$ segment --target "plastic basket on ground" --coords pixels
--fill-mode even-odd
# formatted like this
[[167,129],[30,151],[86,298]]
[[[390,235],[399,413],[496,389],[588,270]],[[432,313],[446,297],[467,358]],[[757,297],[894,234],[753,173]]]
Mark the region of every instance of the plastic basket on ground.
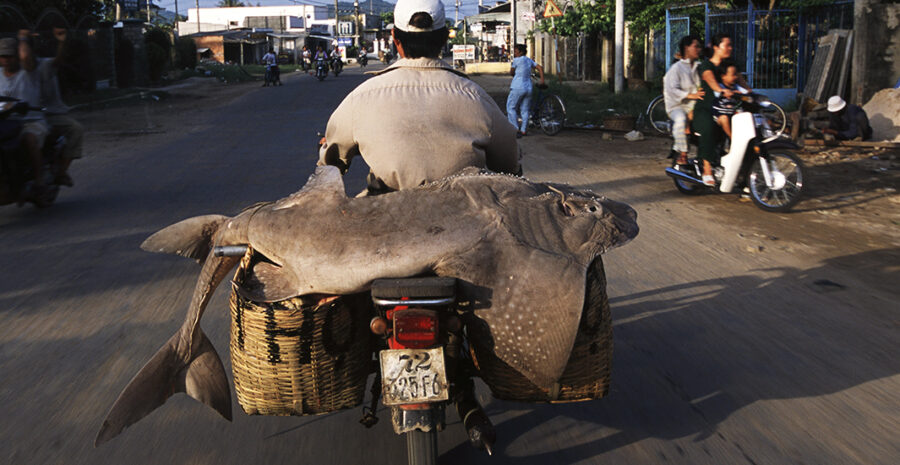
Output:
[[612,116],[607,116],[602,118],[603,129],[610,130],[627,132],[632,130],[635,128],[636,118],[635,116],[627,115],[614,115]]
[[231,355],[235,389],[239,403],[245,412],[252,415],[306,415],[327,413],[360,405],[363,399],[367,377],[371,371],[373,347],[367,321],[371,316],[371,299],[368,293],[343,296],[324,304],[309,303],[298,297],[270,303],[254,302],[241,296],[239,289],[260,257],[249,251],[242,260],[232,284],[231,306]]
[[497,399],[532,402],[567,402],[591,400],[603,397],[607,394],[610,380],[613,344],[611,316],[606,291],[606,279],[601,257],[597,257],[588,269],[586,283],[585,302],[577,334],[571,354],[561,378],[553,389],[547,390],[538,388],[520,373],[501,360],[490,350],[472,341],[473,357],[478,369],[479,374]]

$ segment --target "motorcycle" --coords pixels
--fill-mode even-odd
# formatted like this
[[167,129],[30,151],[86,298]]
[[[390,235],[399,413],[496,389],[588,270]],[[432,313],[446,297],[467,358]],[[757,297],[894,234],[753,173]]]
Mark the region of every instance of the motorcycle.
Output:
[[38,197],[30,194],[29,187],[34,180],[32,163],[26,151],[18,141],[23,125],[22,121],[8,118],[15,113],[24,114],[30,111],[42,111],[38,108],[30,107],[27,103],[12,98],[0,97],[0,205],[16,203],[21,206],[29,202],[40,208],[49,207],[58,195],[61,185],[57,183],[54,173],[55,169],[64,152],[67,141],[64,136],[55,137],[51,132],[44,144],[42,155],[44,165],[43,172],[45,191]]
[[343,62],[340,56],[336,56],[332,57],[331,62],[331,68],[333,73],[336,78],[343,69]]
[[464,325],[456,305],[456,278],[426,277],[425,278],[383,279],[374,281],[371,292],[376,314],[370,322],[370,330],[382,340],[371,405],[364,409],[362,424],[369,428],[378,421],[374,414],[380,392],[382,403],[391,408],[391,419],[395,433],[406,435],[409,465],[431,465],[437,462],[437,433],[445,427],[445,408],[449,402],[455,402],[459,416],[467,430],[471,444],[491,454],[493,445],[496,438],[492,424],[475,400],[471,374],[474,370],[471,358],[467,358]]
[[280,67],[276,64],[270,64],[266,65],[266,69],[264,79],[264,87],[271,85],[273,86],[278,85],[282,85],[280,78]]
[[386,65],[389,64],[392,58],[391,53],[388,51],[381,51],[380,54],[381,61]]
[[[685,166],[677,164],[678,153],[671,151],[669,158],[673,158],[671,167],[665,169],[667,175],[672,177],[678,191],[687,195],[699,194],[714,189],[724,193],[741,192],[749,195],[756,206],[765,211],[774,212],[788,212],[801,198],[803,191],[803,166],[799,158],[791,151],[800,148],[790,140],[781,138],[769,125],[763,114],[764,109],[772,104],[767,98],[759,94],[749,93],[739,97],[739,105],[731,120],[732,130],[730,149],[721,158],[719,165],[714,167],[715,187],[707,187],[702,180],[702,160],[691,158]],[[694,133],[688,138],[695,145],[699,135]]]
[[316,60],[316,77],[319,81],[323,81],[327,77],[328,73],[328,64],[324,58],[320,58]]
[[368,55],[365,53],[360,53],[358,57],[358,62],[362,68],[367,66],[368,59]]

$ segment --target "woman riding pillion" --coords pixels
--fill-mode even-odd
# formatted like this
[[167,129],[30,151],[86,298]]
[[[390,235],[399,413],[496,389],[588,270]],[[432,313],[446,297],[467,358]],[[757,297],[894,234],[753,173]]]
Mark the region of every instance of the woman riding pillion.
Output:
[[697,100],[701,100],[705,94],[704,90],[699,90],[700,80],[697,69],[702,48],[700,40],[697,36],[687,35],[680,41],[679,46],[680,60],[674,63],[664,77],[664,98],[666,111],[673,122],[672,133],[674,139],[673,150],[678,153],[677,164],[682,165],[687,164],[688,143],[687,138],[690,118]]

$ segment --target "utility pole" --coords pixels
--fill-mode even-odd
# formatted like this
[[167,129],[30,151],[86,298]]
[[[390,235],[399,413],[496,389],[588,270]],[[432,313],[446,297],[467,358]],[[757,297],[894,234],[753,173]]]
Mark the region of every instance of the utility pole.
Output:
[[199,11],[200,7],[199,6],[199,0],[195,0],[196,9],[196,13],[197,17],[196,16],[197,26],[197,33],[201,33],[201,27]]
[[333,32],[333,36],[336,40],[339,34],[338,32],[339,22],[338,0],[335,0],[335,23]]
[[517,17],[516,0],[510,0],[511,4],[511,29],[510,46],[508,52],[512,57],[513,55],[512,53],[516,44],[517,36],[517,30],[516,26],[517,22]]
[[175,0],[174,4],[175,12],[175,34],[176,40],[179,36],[179,25],[178,27],[179,19],[179,15],[178,2],[179,1]]
[[455,15],[454,28],[456,28],[458,24],[459,20],[459,14],[460,0],[456,0],[455,7]]
[[614,90],[615,94],[621,94],[624,90],[624,0],[616,0],[615,19],[615,49]]
[[360,22],[359,4],[358,0],[354,0],[355,17],[354,26],[355,31],[354,38],[354,43],[358,48],[360,44],[361,31]]
[[147,22],[149,23],[151,22],[151,18],[150,5],[151,0],[146,0],[146,6]]

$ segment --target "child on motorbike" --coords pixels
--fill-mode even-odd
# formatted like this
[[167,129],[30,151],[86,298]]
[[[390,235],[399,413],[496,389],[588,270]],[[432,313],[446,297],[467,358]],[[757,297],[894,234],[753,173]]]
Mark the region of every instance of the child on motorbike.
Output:
[[738,102],[738,95],[742,93],[744,89],[737,84],[739,77],[736,64],[729,62],[724,65],[725,71],[721,76],[720,88],[731,90],[732,94],[728,96],[724,93],[716,92],[717,96],[713,103],[712,110],[713,116],[729,140],[732,136],[731,131],[730,118],[735,112]]

